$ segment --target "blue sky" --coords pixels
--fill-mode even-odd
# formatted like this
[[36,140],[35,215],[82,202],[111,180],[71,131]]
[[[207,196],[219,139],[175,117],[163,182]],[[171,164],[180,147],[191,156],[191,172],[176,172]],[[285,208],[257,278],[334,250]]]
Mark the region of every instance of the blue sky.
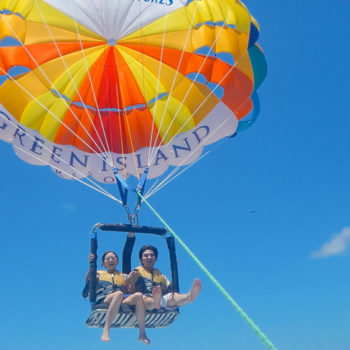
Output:
[[[235,138],[222,141],[211,148],[210,154],[151,198],[151,203],[280,350],[349,350],[350,296],[349,266],[350,220],[348,201],[350,196],[350,148],[348,108],[348,92],[350,51],[345,39],[349,29],[348,15],[350,6],[344,1],[265,1],[247,0],[246,4],[260,24],[261,32],[259,40],[268,62],[268,76],[260,88],[261,113],[255,125]],[[0,316],[1,331],[0,348],[9,350],[34,349],[92,350],[123,348],[145,348],[137,339],[136,330],[113,330],[111,344],[100,343],[100,329],[87,329],[84,323],[89,313],[89,304],[79,296],[88,265],[89,233],[96,222],[124,222],[124,211],[112,201],[75,182],[58,179],[49,168],[29,165],[16,157],[10,144],[0,142],[1,217],[2,228],[0,251],[3,280],[0,296],[3,301]],[[196,276],[203,280],[203,291],[195,303],[182,309],[181,316],[171,327],[163,330],[148,330],[153,349],[219,349],[262,350],[266,347],[184,251],[178,247],[181,290],[186,291]],[[101,239],[101,251],[110,247],[120,252],[124,237],[105,234]],[[144,206],[139,217],[142,225],[161,225],[152,213]],[[152,241],[160,247],[159,267],[168,274],[167,251],[162,241]],[[145,242],[147,238],[140,238],[137,248]]]

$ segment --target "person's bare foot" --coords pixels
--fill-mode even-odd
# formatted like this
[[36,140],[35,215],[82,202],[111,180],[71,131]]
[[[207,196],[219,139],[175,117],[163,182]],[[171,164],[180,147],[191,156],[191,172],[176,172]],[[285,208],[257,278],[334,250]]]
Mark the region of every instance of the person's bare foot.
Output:
[[101,335],[101,340],[104,342],[108,342],[110,341],[110,337],[108,333],[103,332],[102,337]]
[[202,287],[202,284],[200,280],[199,279],[195,279],[191,288],[189,292],[188,293],[188,298],[189,302],[193,302],[196,298],[200,292]]
[[150,345],[151,341],[149,340],[145,334],[144,335],[140,335],[138,339],[140,341],[148,345]]
[[158,309],[160,308],[160,301],[162,292],[161,287],[161,286],[157,285],[159,286],[155,286],[152,290],[153,303],[155,308]]

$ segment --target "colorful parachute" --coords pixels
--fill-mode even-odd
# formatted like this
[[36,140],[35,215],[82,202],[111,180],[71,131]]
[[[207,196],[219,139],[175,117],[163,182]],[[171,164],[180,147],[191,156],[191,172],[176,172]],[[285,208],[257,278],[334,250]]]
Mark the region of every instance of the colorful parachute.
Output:
[[131,174],[137,177],[149,166],[149,178],[159,177],[171,166],[188,165],[200,157],[204,146],[236,133],[237,127],[245,129],[255,118],[252,96],[266,75],[266,64],[261,50],[256,43],[258,36],[258,24],[239,0],[0,0],[0,83],[0,139],[11,142],[18,156],[29,163],[40,165],[50,165],[58,175],[68,178],[90,177],[104,183],[115,183],[114,168],[125,179]]

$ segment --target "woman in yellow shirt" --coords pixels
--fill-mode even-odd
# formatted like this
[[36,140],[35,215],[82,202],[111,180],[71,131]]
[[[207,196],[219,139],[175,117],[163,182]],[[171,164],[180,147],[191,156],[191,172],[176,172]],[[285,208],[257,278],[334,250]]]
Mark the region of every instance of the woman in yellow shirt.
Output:
[[[106,316],[106,319],[102,335],[101,340],[106,342],[110,341],[110,336],[109,331],[112,323],[119,311],[121,304],[135,305],[135,311],[139,329],[139,337],[138,339],[146,344],[150,344],[150,341],[146,335],[145,330],[145,308],[142,293],[138,292],[128,295],[124,295],[125,289],[125,276],[120,272],[116,268],[119,262],[117,254],[113,251],[106,251],[102,257],[102,265],[107,269],[97,271],[97,277],[98,281],[96,291],[96,303],[105,303],[109,304]],[[89,254],[89,263],[95,258],[95,254]],[[89,279],[89,271],[87,277]]]

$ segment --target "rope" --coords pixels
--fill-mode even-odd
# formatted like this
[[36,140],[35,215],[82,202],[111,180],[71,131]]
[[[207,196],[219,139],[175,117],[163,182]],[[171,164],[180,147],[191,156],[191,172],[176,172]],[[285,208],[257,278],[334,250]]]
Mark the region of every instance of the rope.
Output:
[[224,296],[241,316],[248,324],[270,350],[278,350],[267,337],[254,322],[238,304],[217,280],[197,257],[182,240],[170,227],[165,221],[150,204],[141,194],[138,190],[138,194],[151,210],[159,220],[163,223],[166,228],[190,256],[202,270]]

